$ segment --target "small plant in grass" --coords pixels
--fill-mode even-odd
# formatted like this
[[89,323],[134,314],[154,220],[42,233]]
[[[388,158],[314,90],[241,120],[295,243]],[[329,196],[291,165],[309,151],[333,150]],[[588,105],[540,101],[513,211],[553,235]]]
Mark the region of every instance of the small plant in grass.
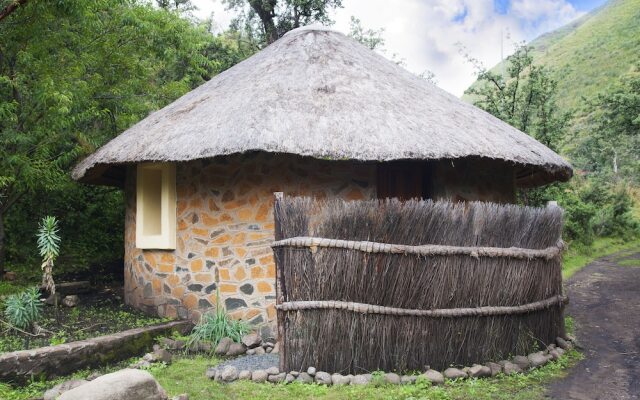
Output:
[[249,328],[246,322],[232,319],[227,313],[219,304],[219,297],[217,293],[216,304],[216,308],[214,313],[207,313],[201,316],[200,320],[193,329],[186,344],[186,349],[195,349],[198,342],[210,342],[215,346],[223,337],[229,337],[238,343],[243,336],[249,332]]
[[43,259],[41,267],[43,271],[42,282],[43,288],[49,292],[53,296],[55,305],[57,310],[57,299],[55,295],[56,290],[53,275],[53,270],[54,262],[59,254],[60,242],[61,238],[58,234],[58,222],[56,218],[52,216],[45,216],[42,220],[39,226],[39,230],[37,236],[37,243],[39,252]]
[[[40,292],[36,287],[27,289],[20,293],[11,295],[6,299],[5,304],[4,315],[7,320],[5,324],[12,328],[23,332],[29,334],[28,331],[32,331],[36,323],[42,317],[42,304],[40,300]],[[25,347],[29,346],[29,335],[25,339]]]

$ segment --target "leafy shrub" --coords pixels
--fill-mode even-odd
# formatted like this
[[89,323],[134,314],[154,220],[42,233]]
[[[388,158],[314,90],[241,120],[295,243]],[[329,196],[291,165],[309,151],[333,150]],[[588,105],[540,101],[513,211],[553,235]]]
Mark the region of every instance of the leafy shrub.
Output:
[[9,296],[6,300],[4,313],[8,322],[17,328],[24,330],[28,329],[41,318],[42,312],[42,304],[40,300],[40,293],[38,288],[32,287],[20,293]]
[[224,309],[218,305],[217,301],[215,313],[205,313],[193,329],[186,344],[187,349],[194,349],[197,342],[204,341],[210,342],[215,345],[224,337],[229,337],[238,343],[243,336],[249,332],[249,327],[246,322],[230,318]]

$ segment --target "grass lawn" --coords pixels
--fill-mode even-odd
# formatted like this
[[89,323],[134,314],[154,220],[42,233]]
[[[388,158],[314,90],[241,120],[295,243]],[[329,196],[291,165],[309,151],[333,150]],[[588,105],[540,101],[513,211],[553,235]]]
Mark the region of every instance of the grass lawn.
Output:
[[633,250],[640,251],[640,238],[636,238],[629,241],[617,238],[597,238],[591,246],[586,247],[582,246],[570,247],[564,255],[563,262],[563,267],[562,274],[564,279],[567,279],[582,268],[594,260],[603,256],[626,250],[631,253]]

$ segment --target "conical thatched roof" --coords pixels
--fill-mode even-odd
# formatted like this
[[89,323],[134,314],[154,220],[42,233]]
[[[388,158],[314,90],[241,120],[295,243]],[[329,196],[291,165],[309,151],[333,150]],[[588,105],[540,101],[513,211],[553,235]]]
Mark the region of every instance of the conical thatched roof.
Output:
[[404,159],[453,159],[465,157],[483,157],[515,163],[519,166],[519,185],[536,185],[569,178],[572,173],[570,165],[554,152],[522,132],[412,74],[343,34],[320,27],[306,27],[292,31],[270,46],[219,75],[133,126],[81,162],[73,172],[74,179],[99,182],[113,165],[146,161],[183,161],[253,151],[296,154],[328,159],[373,161]]

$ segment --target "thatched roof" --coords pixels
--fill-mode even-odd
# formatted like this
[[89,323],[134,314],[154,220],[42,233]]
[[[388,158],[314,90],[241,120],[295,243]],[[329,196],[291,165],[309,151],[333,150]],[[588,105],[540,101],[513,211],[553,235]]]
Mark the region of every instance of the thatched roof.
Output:
[[113,166],[144,161],[182,161],[255,151],[296,154],[324,159],[374,161],[405,159],[453,159],[465,157],[482,157],[502,160],[519,165],[519,184],[531,186],[569,178],[572,173],[570,165],[554,152],[524,133],[411,73],[341,33],[315,26],[293,30],[265,49],[222,73],[131,127],[81,162],[73,172],[74,179],[90,182],[108,182],[109,171]]

